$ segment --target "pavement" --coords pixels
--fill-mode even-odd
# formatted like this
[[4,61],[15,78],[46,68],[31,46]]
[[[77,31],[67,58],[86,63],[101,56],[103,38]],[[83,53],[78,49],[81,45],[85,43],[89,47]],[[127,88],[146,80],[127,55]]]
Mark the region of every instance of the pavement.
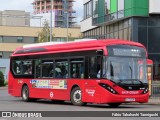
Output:
[[9,87],[0,87],[0,90],[4,90],[8,88]]
[[[143,103],[145,104],[152,105],[156,105],[154,104],[160,105],[160,97],[150,97],[148,103]],[[7,87],[0,87],[0,90],[5,90],[9,87],[5,86]],[[140,103],[128,103],[131,104],[142,104]]]

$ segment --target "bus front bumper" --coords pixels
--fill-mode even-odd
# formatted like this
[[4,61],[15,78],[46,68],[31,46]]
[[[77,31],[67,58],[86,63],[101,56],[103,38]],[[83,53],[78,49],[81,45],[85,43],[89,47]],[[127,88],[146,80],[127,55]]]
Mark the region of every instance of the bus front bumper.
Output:
[[148,94],[134,95],[114,95],[114,94],[107,96],[109,95],[105,96],[106,95],[101,96],[99,101],[101,102],[99,103],[130,103],[134,102],[143,103],[147,103],[149,98],[149,94],[147,93]]

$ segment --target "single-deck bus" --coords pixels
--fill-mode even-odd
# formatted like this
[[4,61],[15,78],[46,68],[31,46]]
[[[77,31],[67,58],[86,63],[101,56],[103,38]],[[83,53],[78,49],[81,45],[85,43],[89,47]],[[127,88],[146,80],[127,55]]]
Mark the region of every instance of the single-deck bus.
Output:
[[55,101],[71,101],[75,105],[84,105],[88,103],[108,104],[113,107],[118,107],[122,103],[128,103],[133,102],[144,103],[148,102],[149,93],[148,90],[148,85],[146,64],[147,54],[145,47],[139,43],[124,40],[108,39],[103,40],[96,40],[80,41],[64,43],[55,44],[49,43],[45,44],[25,45],[21,48],[17,48],[10,58],[10,68],[9,77],[8,92],[13,96],[22,97],[22,100],[27,102],[32,100],[43,99],[49,99]]

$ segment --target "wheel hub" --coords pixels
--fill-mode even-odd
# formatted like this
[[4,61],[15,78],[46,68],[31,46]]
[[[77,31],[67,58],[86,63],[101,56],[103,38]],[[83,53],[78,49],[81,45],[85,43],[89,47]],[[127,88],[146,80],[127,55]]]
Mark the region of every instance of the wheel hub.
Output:
[[76,90],[73,95],[73,98],[76,103],[80,103],[81,101],[81,90]]
[[78,94],[76,94],[76,99],[80,99],[80,95]]

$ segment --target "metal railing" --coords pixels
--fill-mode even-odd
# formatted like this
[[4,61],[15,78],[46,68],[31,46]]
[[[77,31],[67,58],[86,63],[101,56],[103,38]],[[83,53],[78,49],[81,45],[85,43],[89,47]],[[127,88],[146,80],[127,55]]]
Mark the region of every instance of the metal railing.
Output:
[[160,97],[160,83],[156,84],[154,82],[151,86],[151,97]]

